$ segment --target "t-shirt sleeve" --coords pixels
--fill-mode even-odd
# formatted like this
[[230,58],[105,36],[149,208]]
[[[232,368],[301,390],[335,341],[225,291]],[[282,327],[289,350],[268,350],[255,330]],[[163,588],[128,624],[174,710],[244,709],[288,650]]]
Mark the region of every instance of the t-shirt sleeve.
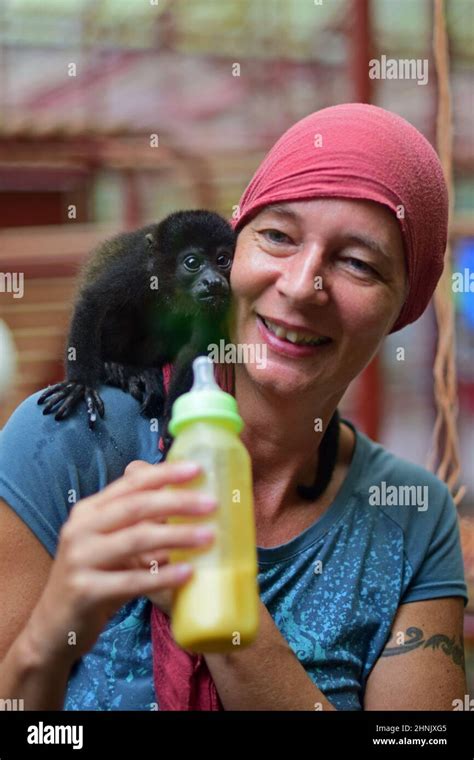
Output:
[[[438,481],[438,488],[440,508],[434,510],[437,517],[433,521],[427,535],[413,532],[407,547],[408,560],[412,570],[412,576],[400,603],[420,601],[443,597],[462,596],[467,604],[468,599],[461,548],[458,513],[447,486]],[[421,527],[421,520],[418,525],[418,532]]]
[[[68,433],[65,428],[56,430],[53,416],[43,416],[41,408],[36,404],[36,394],[23,401],[9,419],[0,434],[0,496],[30,528],[51,555],[54,555],[58,536],[61,526],[66,520],[72,503],[68,506],[68,491],[76,486],[74,468],[69,461],[67,449]],[[65,425],[70,428],[71,423],[66,420]],[[74,493],[70,493],[70,498],[74,499]]]
[[37,400],[43,391],[38,392],[25,399],[13,413],[0,433],[0,496],[30,528],[51,555],[55,555],[60,531],[74,504],[78,501],[97,492],[122,475],[127,464],[134,459],[160,460],[161,455],[157,447],[157,432],[150,432],[149,422],[140,416],[138,401],[118,389],[104,386],[100,390],[106,409],[105,419],[99,419],[94,430],[89,429],[85,414],[80,408],[71,416],[62,421],[55,421],[54,415],[43,415]]

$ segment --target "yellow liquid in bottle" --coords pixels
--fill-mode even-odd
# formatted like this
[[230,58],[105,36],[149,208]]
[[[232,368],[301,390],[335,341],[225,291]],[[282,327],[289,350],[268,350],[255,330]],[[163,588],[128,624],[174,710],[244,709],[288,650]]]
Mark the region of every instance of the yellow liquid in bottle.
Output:
[[182,648],[195,652],[231,652],[249,644],[255,639],[258,630],[259,600],[257,577],[257,562],[251,467],[249,454],[240,440],[225,424],[202,420],[193,422],[180,431],[170,450],[167,461],[189,460],[201,464],[203,473],[184,487],[199,490],[216,498],[219,507],[212,513],[200,518],[180,517],[169,518],[170,523],[198,523],[212,526],[215,532],[215,542],[202,549],[175,550],[170,553],[172,562],[190,562],[194,568],[193,577],[175,592],[172,607],[172,629],[175,640]]

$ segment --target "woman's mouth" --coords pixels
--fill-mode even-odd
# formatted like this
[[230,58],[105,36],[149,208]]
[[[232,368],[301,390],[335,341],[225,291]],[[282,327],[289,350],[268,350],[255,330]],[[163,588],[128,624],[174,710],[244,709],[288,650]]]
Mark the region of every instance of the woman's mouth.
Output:
[[257,314],[257,322],[258,328],[266,343],[268,343],[273,350],[284,355],[298,357],[311,356],[317,353],[331,343],[332,339],[326,336],[316,337],[302,331],[288,330],[277,324],[269,319]]

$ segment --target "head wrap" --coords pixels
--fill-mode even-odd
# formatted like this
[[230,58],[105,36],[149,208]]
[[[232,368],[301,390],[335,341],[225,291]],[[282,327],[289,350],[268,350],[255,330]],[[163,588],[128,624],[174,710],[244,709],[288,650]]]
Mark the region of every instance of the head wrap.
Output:
[[284,133],[266,155],[241,197],[238,216],[231,222],[237,232],[260,210],[270,203],[325,197],[364,199],[381,203],[394,213],[399,222],[403,240],[408,280],[408,295],[391,332],[395,332],[418,318],[427,307],[443,269],[443,260],[447,242],[448,212],[448,195],[441,165],[434,148],[417,129],[401,117],[376,106],[358,103],[350,103],[322,109],[300,120]]

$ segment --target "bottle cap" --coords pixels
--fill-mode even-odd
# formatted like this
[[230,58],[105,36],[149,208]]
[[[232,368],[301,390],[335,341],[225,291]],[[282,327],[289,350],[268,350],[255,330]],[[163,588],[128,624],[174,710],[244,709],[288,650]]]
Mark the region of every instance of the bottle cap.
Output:
[[184,425],[190,422],[202,420],[213,420],[217,422],[226,422],[237,434],[243,429],[243,421],[238,412],[237,403],[233,396],[220,389],[214,378],[214,365],[208,356],[199,356],[193,362],[194,381],[190,391],[180,396],[174,403],[172,409],[172,416],[169,426],[170,433],[175,437]]

